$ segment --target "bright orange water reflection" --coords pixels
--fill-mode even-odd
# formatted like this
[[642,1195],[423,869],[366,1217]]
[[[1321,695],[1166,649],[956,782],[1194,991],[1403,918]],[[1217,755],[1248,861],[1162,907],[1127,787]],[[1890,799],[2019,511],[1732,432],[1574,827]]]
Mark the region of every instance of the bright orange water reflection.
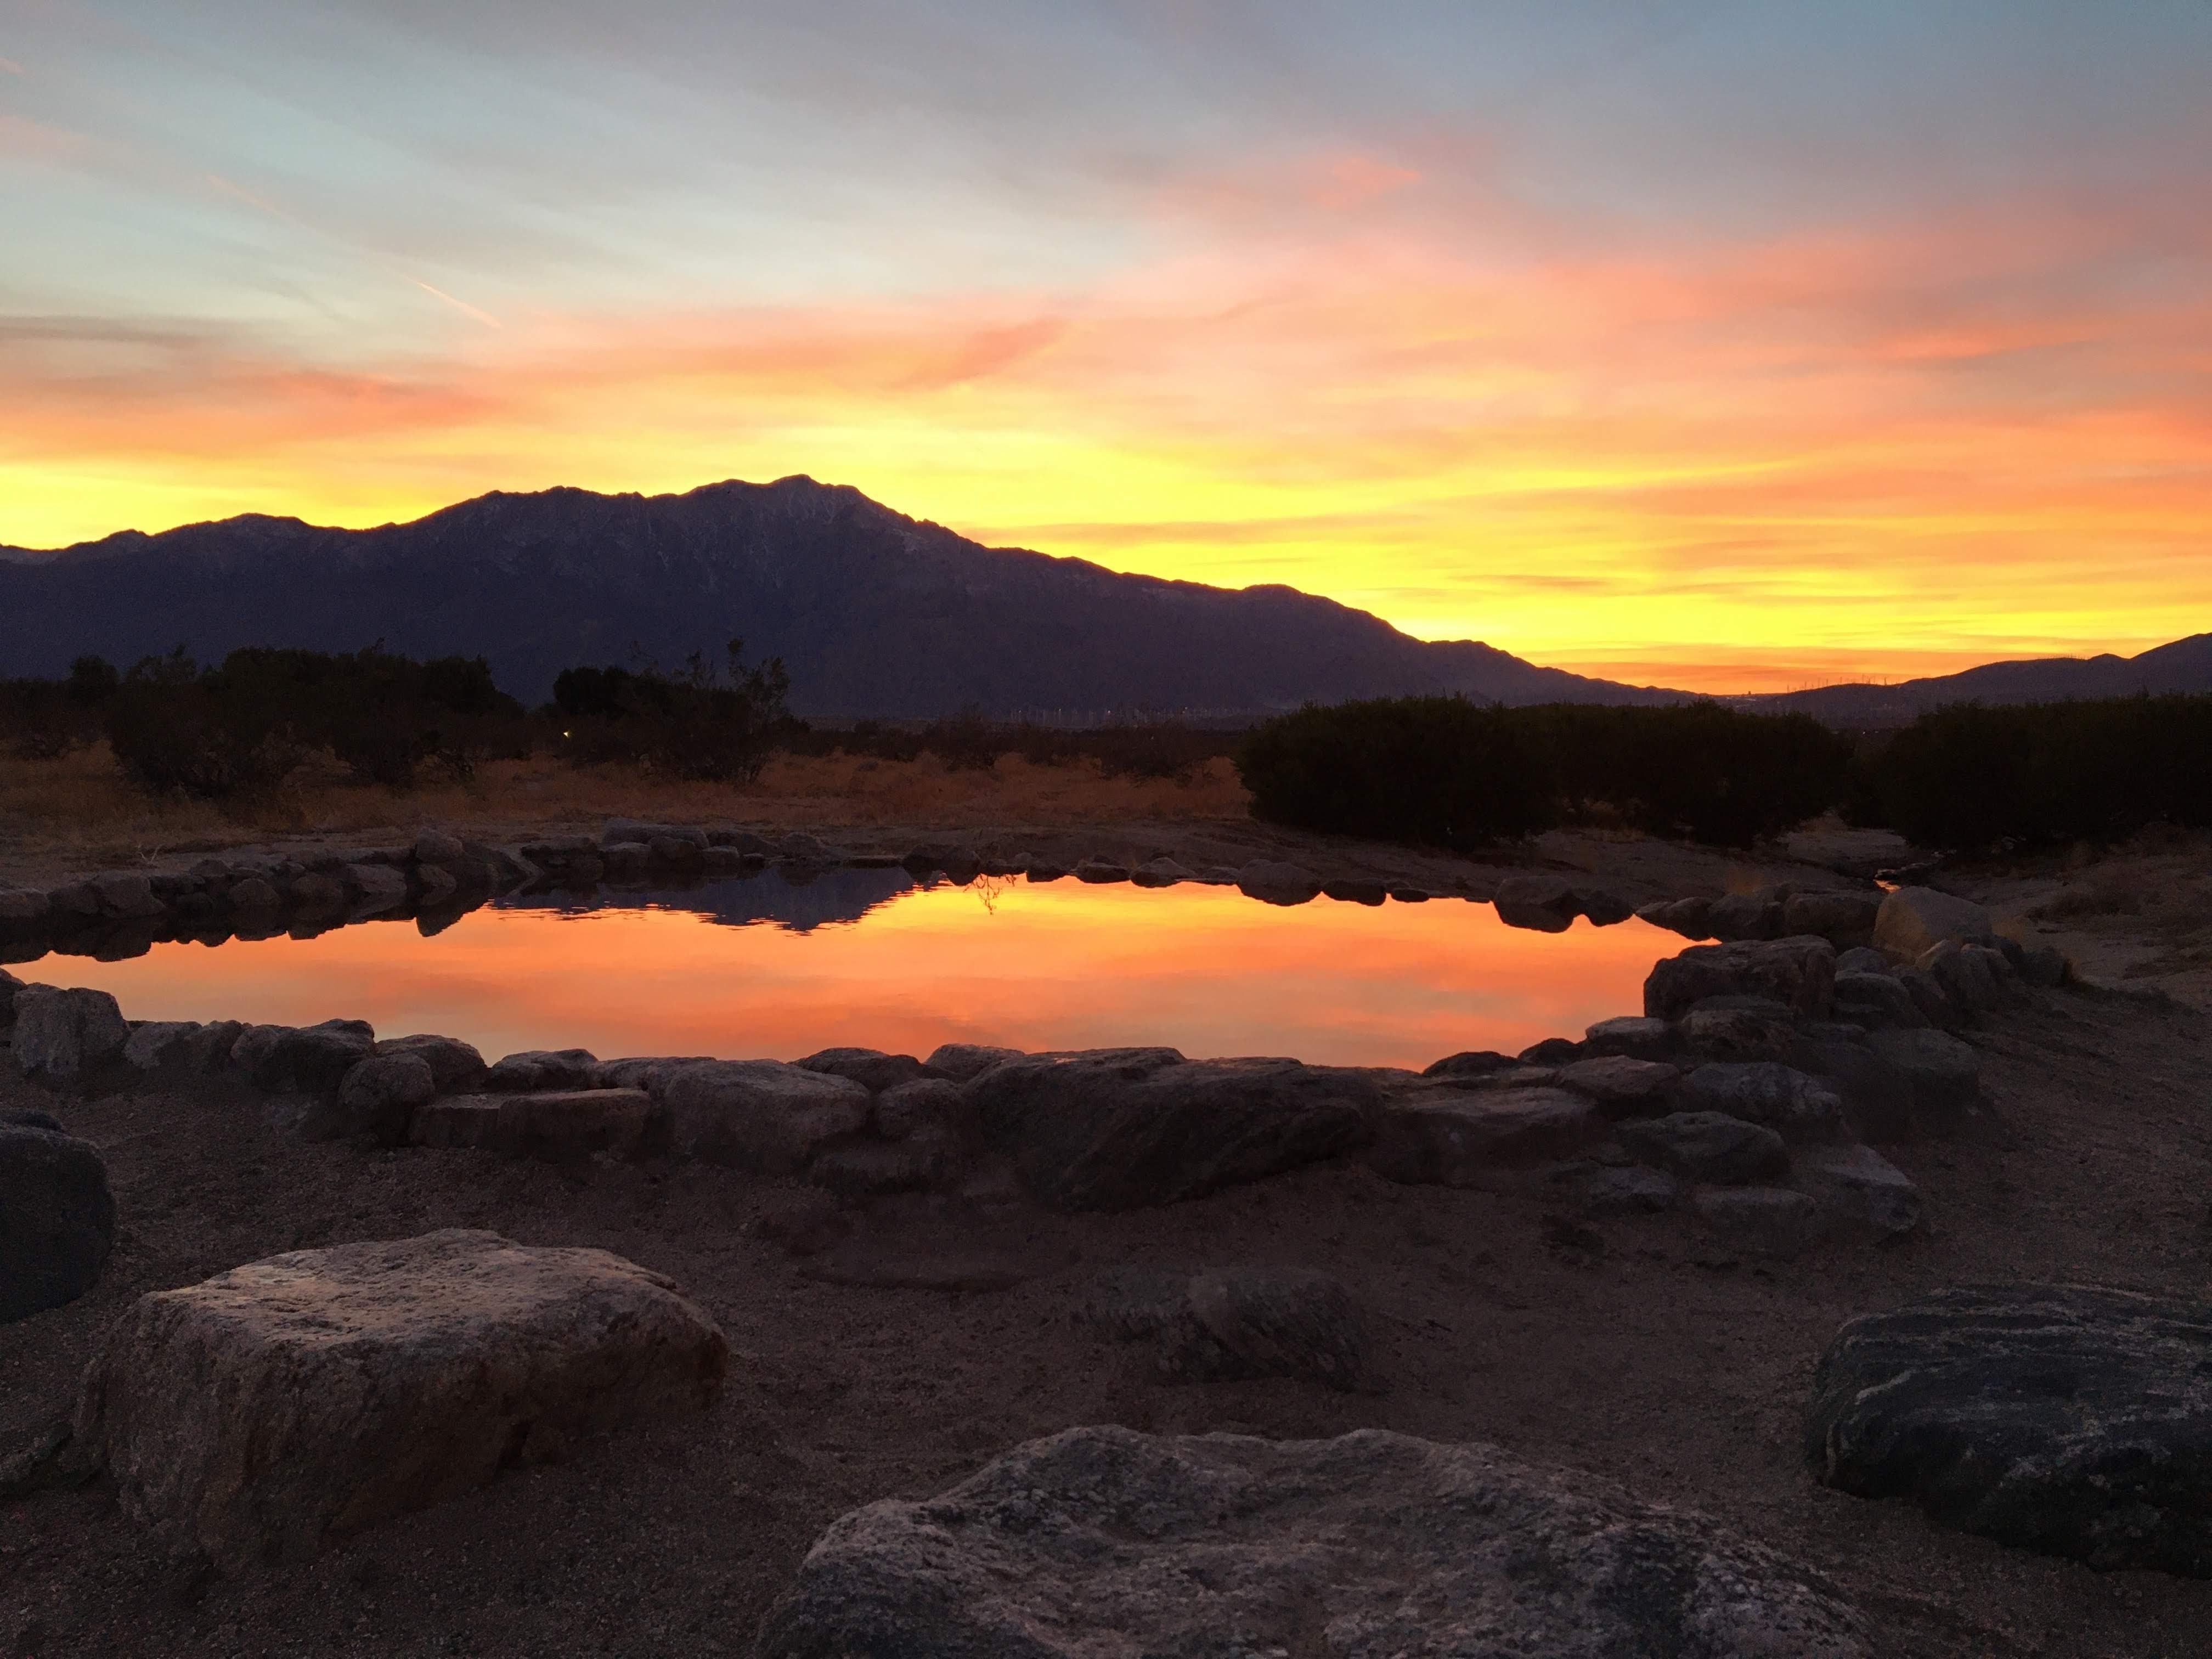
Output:
[[1169,1044],[1193,1055],[1288,1054],[1315,1062],[1419,1066],[1467,1048],[1513,1051],[1612,1015],[1640,1012],[1642,980],[1672,937],[1640,922],[1545,935],[1504,927],[1489,906],[1449,900],[1370,908],[1319,900],[1291,909],[1265,905],[1222,888],[1156,890],[1061,884],[908,890],[854,920],[794,931],[771,925],[725,926],[680,904],[708,904],[715,888],[635,908],[485,908],[428,940],[404,924],[361,924],[304,940],[157,945],[149,956],[112,963],[52,957],[19,974],[111,990],[133,1019],[232,1018],[289,1024],[365,1017],[383,1034],[433,1030],[467,1038],[491,1058],[520,1049],[582,1046],[605,1057],[644,1053],[794,1058],[831,1045],[858,1045],[923,1054],[947,1040],[1037,1049]]

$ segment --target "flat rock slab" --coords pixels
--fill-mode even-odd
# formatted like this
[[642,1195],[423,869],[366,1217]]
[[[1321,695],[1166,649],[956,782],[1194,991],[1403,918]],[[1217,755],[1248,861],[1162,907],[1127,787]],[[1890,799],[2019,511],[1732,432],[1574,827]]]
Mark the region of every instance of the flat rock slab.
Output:
[[1379,1173],[1394,1182],[1464,1188],[1480,1186],[1502,1171],[1574,1158],[1603,1133],[1603,1123],[1595,1105],[1583,1095],[1550,1086],[1480,1090],[1439,1089],[1394,1100],[1381,1112],[1368,1162]]
[[1325,1653],[1360,1659],[1543,1656],[1543,1659],[1622,1659],[1632,1654],[1730,1659],[1865,1659],[1872,1651],[1859,1618],[1782,1558],[1699,1516],[1642,1503],[1595,1477],[1522,1464],[1486,1444],[1442,1445],[1373,1429],[1327,1441],[1273,1442],[1228,1435],[1158,1438],[1120,1427],[1084,1427],[1016,1448],[937,1498],[867,1505],[833,1523],[805,1557],[794,1589],[769,1613],[754,1652],[761,1659],[953,1659],[955,1656],[1019,1655],[1026,1659],[1141,1654],[1158,1659]]
[[826,1146],[862,1130],[869,1118],[872,1097],[868,1087],[848,1079],[768,1060],[703,1062],[678,1069],[662,1084],[661,1097],[671,1111],[674,1149],[678,1155],[773,1175],[799,1174]]
[[1888,1312],[1860,1316],[1844,1325],[1819,1362],[1805,1422],[1804,1447],[1815,1479],[1855,1496],[1910,1499],[1941,1525],[2106,1569],[2142,1568],[2212,1577],[2212,1306],[2095,1287],[2028,1284],[1950,1288]]
[[1012,1158],[1029,1191],[1043,1204],[1066,1212],[1126,1210],[1178,1201],[1345,1152],[1364,1141],[1383,1091],[1371,1077],[1353,1069],[1313,1066],[1284,1059],[1187,1060],[1171,1048],[1031,1055],[994,1065],[965,1085],[966,1097],[989,1145]]
[[720,1393],[728,1349],[720,1330],[666,1279],[599,1249],[524,1248],[490,1232],[446,1230],[411,1239],[294,1252],[233,1270],[191,1287],[144,1295],[115,1327],[85,1379],[74,1437],[102,1455],[125,1513],[176,1547],[201,1550],[226,1569],[307,1559],[364,1528],[489,1482],[504,1466],[562,1457],[579,1437],[704,1409]]

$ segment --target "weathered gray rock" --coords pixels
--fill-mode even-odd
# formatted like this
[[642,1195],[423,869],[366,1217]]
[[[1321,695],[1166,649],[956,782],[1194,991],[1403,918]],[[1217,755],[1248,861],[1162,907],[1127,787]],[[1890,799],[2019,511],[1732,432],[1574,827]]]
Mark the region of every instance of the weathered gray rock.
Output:
[[1929,1021],[1908,987],[1893,973],[1850,972],[1837,975],[1832,1010],[1837,1018],[1874,1027],[1893,1026],[1908,1028],[1925,1027]]
[[64,1132],[54,1119],[39,1111],[0,1111],[0,1325],[72,1302],[93,1285],[112,1246],[116,1212],[103,1162],[93,1145]]
[[1747,1254],[1792,1261],[1823,1241],[1830,1231],[1830,1217],[1814,1200],[1794,1190],[1767,1187],[1718,1187],[1700,1189],[1692,1195],[1692,1208],[1698,1221],[1723,1243]]
[[486,1092],[566,1091],[589,1088],[595,1080],[599,1061],[586,1049],[574,1048],[558,1051],[524,1051],[505,1056],[487,1069],[477,1085]]
[[1068,1659],[1115,1653],[1177,1659],[1330,1652],[1353,1659],[1619,1658],[1644,1655],[1726,1659],[1868,1659],[1873,1650],[1861,1620],[1788,1561],[1695,1514],[1645,1504],[1595,1477],[1533,1467],[1482,1443],[1443,1445],[1371,1429],[1329,1441],[1269,1441],[1240,1437],[1154,1437],[1118,1426],[1073,1429],[1004,1454],[963,1484],[927,1502],[881,1501],[836,1521],[809,1551],[793,1589],[769,1613],[755,1650],[758,1659],[945,1659],[987,1654]]
[[1802,1148],[1793,1158],[1792,1175],[1796,1186],[1820,1202],[1842,1229],[1859,1237],[1880,1242],[1914,1232],[1923,1224],[1925,1211],[1920,1191],[1909,1177],[1870,1147],[1859,1144]]
[[1790,1158],[1783,1139],[1775,1131],[1716,1111],[1679,1112],[1660,1119],[1623,1122],[1615,1127],[1616,1137],[1636,1157],[1689,1182],[1725,1185],[1748,1185],[1778,1176],[1787,1170]]
[[744,856],[763,859],[777,856],[777,844],[757,832],[735,826],[719,826],[707,832],[708,845],[732,849]]
[[1686,1013],[1675,1027],[1681,1043],[1698,1060],[1746,1061],[1776,1059],[1786,1053],[1799,1038],[1799,1017],[1787,1006],[1765,996],[1739,995],[1711,997]]
[[1341,1391],[1371,1391],[1379,1388],[1371,1345],[1356,1300],[1342,1282],[1319,1273],[1261,1267],[1234,1267],[1187,1273],[1143,1268],[1109,1269],[1096,1279],[1079,1316],[1121,1340],[1150,1340],[1155,1346],[1156,1370],[1164,1382],[1199,1382],[1287,1378],[1315,1382]]
[[928,1077],[931,1070],[911,1054],[893,1054],[864,1048],[838,1048],[822,1050],[794,1062],[801,1068],[852,1079],[874,1093]]
[[1598,1168],[1588,1176],[1583,1188],[1583,1211],[1595,1218],[1656,1213],[1673,1209],[1680,1199],[1680,1186],[1674,1177],[1662,1170],[1634,1165]]
[[1838,979],[1849,973],[1895,974],[1899,965],[1884,952],[1873,947],[1861,945],[1844,950],[1838,953],[1836,967]]
[[1832,1143],[1850,1138],[1840,1095],[1810,1075],[1777,1062],[1729,1063],[1715,1061],[1698,1067],[1683,1079],[1680,1092],[1684,1107],[1692,1110],[1718,1113],[1772,1128],[1792,1145]]
[[330,875],[313,872],[295,878],[290,884],[289,898],[295,909],[318,915],[329,916],[346,908],[352,897],[346,883]]
[[422,1060],[429,1067],[437,1091],[444,1092],[479,1086],[488,1069],[477,1048],[457,1038],[433,1034],[412,1034],[376,1042],[372,1053],[378,1056],[412,1055]]
[[52,911],[51,902],[44,890],[0,887],[0,927],[31,928],[46,921]]
[[1702,896],[1691,896],[1671,901],[1661,901],[1642,906],[1634,912],[1638,918],[1694,939],[1709,939],[1715,936],[1709,922],[1713,899]]
[[1905,886],[1887,893],[1881,902],[1874,932],[1873,944],[1893,957],[1905,961],[1915,961],[1935,945],[1952,938],[1968,941],[1989,937],[1994,933],[1994,918],[1984,906],[1925,887]]
[[1111,1049],[1027,1057],[992,1066],[963,1085],[986,1141],[1012,1159],[1030,1194],[1052,1207],[1067,1211],[1121,1210],[1177,1201],[1341,1153],[1362,1143],[1383,1092],[1370,1076],[1348,1069],[1309,1066],[1287,1059],[1186,1060],[1174,1049]]
[[1435,1062],[1420,1073],[1425,1077],[1460,1080],[1480,1078],[1514,1069],[1521,1064],[1517,1058],[1494,1051],[1462,1051]]
[[136,1071],[150,1072],[165,1069],[177,1061],[185,1051],[186,1046],[205,1029],[199,1022],[145,1022],[134,1024],[122,1052],[124,1060]]
[[256,1088],[270,1092],[334,1093],[353,1066],[374,1053],[374,1029],[364,1021],[336,1019],[302,1028],[267,1025],[246,1026],[231,1048],[231,1061]]
[[635,1422],[696,1413],[718,1396],[728,1351],[720,1330],[668,1279],[599,1249],[526,1249],[489,1232],[448,1230],[411,1239],[279,1255],[189,1287],[143,1296],[114,1328],[88,1375],[74,1425],[76,1438],[100,1448],[125,1515],[173,1545],[202,1551],[226,1569],[304,1559],[368,1527],[489,1482],[504,1466],[562,1458],[578,1440]]
[[1193,879],[1192,872],[1172,858],[1160,857],[1139,864],[1132,873],[1132,880],[1139,886],[1152,887],[1168,886]]
[[1724,942],[1772,940],[1784,932],[1784,906],[1781,895],[1771,888],[1750,893],[1729,894],[1711,901],[1705,912],[1706,927],[1714,937]]
[[1598,1022],[1587,1028],[1583,1046],[1593,1056],[1619,1054],[1643,1060],[1661,1060],[1668,1059],[1676,1047],[1676,1036],[1667,1021],[1640,1016],[1620,1016]]
[[58,1088],[79,1088],[96,1083],[102,1073],[119,1063],[131,1031],[112,995],[89,988],[62,988],[33,983],[14,993],[14,1056],[27,1077]]
[[345,866],[345,878],[357,895],[354,906],[355,915],[375,915],[403,905],[409,896],[406,876],[398,869],[381,864],[357,864]]
[[1562,1089],[1530,1087],[1493,1090],[1434,1089],[1390,1099],[1376,1116],[1375,1139],[1367,1154],[1370,1165],[1388,1179],[1407,1183],[1468,1188],[1488,1185],[1505,1172],[1576,1157],[1602,1135],[1603,1121],[1589,1098]]
[[[412,856],[419,863],[430,866],[450,866],[459,863],[466,856],[464,844],[459,838],[434,827],[426,827],[416,835],[411,847]],[[577,851],[587,850],[587,842],[585,847]]]
[[1863,1042],[1822,1037],[1801,1039],[1786,1058],[1790,1066],[1821,1081],[1841,1098],[1847,1121],[1860,1138],[1885,1143],[1910,1139],[1917,1128],[1911,1077],[1904,1070]]
[[1792,894],[1783,902],[1782,932],[1788,936],[1820,935],[1840,948],[1864,946],[1871,939],[1884,895],[1880,892],[1819,891]]
[[1871,1033],[1868,1047],[1905,1074],[1911,1083],[1916,1115],[1960,1109],[1972,1104],[1979,1097],[1979,1055],[1972,1047],[1946,1033],[1933,1030],[1885,1030]]
[[1625,922],[1635,914],[1634,908],[1624,898],[1609,890],[1584,884],[1577,884],[1572,890],[1577,912],[1595,927],[1608,927]]
[[1644,986],[1644,1012],[1648,1017],[1675,1020],[1709,998],[1725,995],[1752,995],[1770,998],[1805,1016],[1825,1018],[1833,993],[1834,950],[1826,939],[1808,937],[1693,946],[1656,964]]
[[416,1109],[430,1102],[440,1091],[430,1060],[420,1054],[395,1053],[372,1055],[354,1064],[340,1084],[337,1099],[339,1113],[331,1125],[334,1137],[353,1134],[368,1135],[380,1146],[398,1146],[405,1141]]
[[898,1141],[928,1126],[943,1126],[949,1133],[960,1133],[969,1127],[970,1116],[963,1093],[957,1084],[944,1078],[921,1078],[888,1088],[876,1097],[871,1109],[871,1127],[885,1140]]
[[459,889],[459,881],[452,870],[440,866],[426,864],[417,866],[416,872],[418,902],[424,910],[433,909],[452,900]]
[[1915,1502],[1939,1525],[2111,1570],[2148,1569],[2207,1578],[2212,1571],[2212,1307],[2079,1285],[2013,1284],[1955,1287],[1844,1324],[1819,1362],[1805,1420],[1804,1447],[1815,1480],[1856,1496]]
[[1935,979],[1954,1004],[1976,1012],[1995,1012],[2019,1000],[2016,974],[2000,951],[1947,939],[1924,952],[1915,965]]
[[1639,1060],[1620,1054],[1584,1059],[1567,1065],[1559,1073],[1561,1086],[1591,1099],[1607,1117],[1657,1115],[1668,1111],[1681,1075],[1674,1066],[1661,1061]]
[[1302,866],[1279,860],[1253,860],[1238,872],[1237,886],[1249,897],[1281,905],[1293,905],[1306,902],[1319,895],[1320,881]]
[[1492,898],[1499,920],[1507,926],[1544,932],[1565,932],[1581,908],[1573,886],[1563,878],[1549,872],[1518,872],[1502,879]]
[[1113,884],[1129,880],[1131,872],[1127,866],[1107,860],[1091,858],[1079,861],[1073,872],[1079,881],[1089,884]]
[[940,1045],[923,1062],[929,1071],[963,1082],[994,1065],[1025,1057],[1024,1050],[986,1045],[955,1042]]
[[684,1067],[668,1080],[661,1097],[670,1111],[673,1149],[678,1155],[773,1175],[799,1174],[825,1146],[860,1131],[868,1121],[871,1097],[867,1088],[848,1079],[765,1060],[711,1062]]
[[1389,897],[1388,888],[1379,881],[1357,878],[1337,878],[1323,882],[1321,894],[1336,902],[1356,903],[1373,908],[1382,906]]
[[819,865],[829,865],[839,861],[841,855],[819,837],[805,832],[795,831],[782,836],[777,848],[782,857],[798,862]]
[[97,896],[101,915],[118,918],[151,919],[164,915],[167,907],[154,893],[151,882],[145,874],[126,872],[109,872],[91,876],[87,882]]

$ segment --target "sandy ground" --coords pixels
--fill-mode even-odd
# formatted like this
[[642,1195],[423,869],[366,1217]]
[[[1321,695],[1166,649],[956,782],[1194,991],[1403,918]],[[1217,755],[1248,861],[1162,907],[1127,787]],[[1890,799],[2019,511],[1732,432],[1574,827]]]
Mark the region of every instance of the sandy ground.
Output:
[[[1704,1509],[1802,1559],[1874,1617],[1888,1654],[1920,1659],[2148,1659],[2212,1652],[2212,1584],[2143,1573],[2104,1574],[1931,1529],[1915,1511],[1826,1492],[1804,1474],[1796,1430],[1813,1363],[1842,1319],[1959,1280],[2048,1276],[2201,1295],[2212,1248],[2204,1202],[2206,1017],[2141,998],[2073,992],[1976,1032],[2006,1136],[1891,1149],[1929,1196],[1933,1233],[1887,1249],[1833,1249],[1789,1266],[1735,1261],[1664,1218],[1603,1223],[1596,1250],[1555,1242],[1543,1200],[1389,1185],[1358,1166],[1319,1168],[1159,1212],[1089,1218],[886,1203],[851,1215],[862,1260],[984,1256],[1035,1273],[1011,1291],[963,1295],[823,1284],[751,1225],[792,1190],[720,1170],[599,1164],[568,1172],[477,1154],[301,1146],[264,1127],[252,1097],[155,1093],[59,1105],[68,1124],[106,1149],[121,1208],[121,1242],[100,1285],[72,1306],[0,1330],[0,1435],[64,1409],[99,1333],[132,1297],[287,1249],[457,1225],[493,1227],[526,1243],[601,1245],[674,1277],[725,1325],[737,1354],[723,1402],[692,1424],[612,1436],[562,1467],[522,1471],[437,1510],[375,1530],[303,1570],[225,1578],[150,1550],[100,1485],[0,1510],[0,1654],[531,1656],[738,1653],[824,1523],[865,1501],[935,1492],[1015,1443],[1076,1424],[1322,1437],[1372,1424],[1443,1439],[1491,1439],[1524,1456],[1603,1472],[1644,1494]],[[1310,1266],[1344,1278],[1367,1308],[1390,1391],[1370,1398],[1288,1382],[1169,1387],[1151,1380],[1139,1350],[1104,1344],[1069,1322],[1088,1274],[1117,1262]],[[0,1062],[0,1104],[53,1103]]]

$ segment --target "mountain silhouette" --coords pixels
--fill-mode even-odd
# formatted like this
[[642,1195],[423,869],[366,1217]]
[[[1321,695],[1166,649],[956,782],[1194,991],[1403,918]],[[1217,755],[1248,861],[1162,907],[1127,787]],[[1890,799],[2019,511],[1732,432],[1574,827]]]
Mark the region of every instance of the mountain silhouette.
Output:
[[180,645],[204,663],[245,645],[353,650],[377,642],[410,656],[485,655],[501,687],[532,703],[544,701],[562,668],[651,659],[668,667],[741,636],[750,658],[783,657],[800,714],[927,718],[975,707],[1000,716],[1042,710],[1251,714],[1352,697],[1450,691],[1494,702],[1664,702],[1687,695],[1542,668],[1479,642],[1416,641],[1370,614],[1281,585],[1230,590],[1110,571],[1085,561],[985,546],[879,505],[854,489],[797,477],[763,485],[726,481],[675,495],[601,495],[574,489],[484,495],[409,523],[354,532],[255,514],[149,535],[131,531],[50,553],[0,547],[0,673],[56,675],[82,653],[125,665]]
[[1844,684],[1790,693],[1733,699],[1738,705],[1764,711],[1808,713],[1832,725],[1872,726],[1906,723],[1924,710],[1968,701],[1996,704],[2066,701],[2174,692],[2212,693],[2212,634],[2198,634],[2125,658],[2106,653],[2093,657],[2019,659],[1987,664],[1947,676],[1917,678],[1889,685]]

